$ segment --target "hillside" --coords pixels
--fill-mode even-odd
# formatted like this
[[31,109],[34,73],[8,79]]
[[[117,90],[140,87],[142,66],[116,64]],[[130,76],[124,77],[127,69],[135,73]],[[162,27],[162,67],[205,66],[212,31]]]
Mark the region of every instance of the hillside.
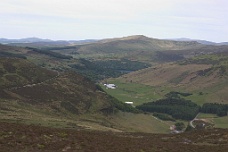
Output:
[[198,151],[216,152],[218,151],[223,152],[227,151],[228,145],[228,131],[223,129],[205,130],[201,130],[179,134],[156,134],[134,133],[117,133],[109,132],[87,131],[79,129],[78,130],[49,128],[39,126],[29,125],[23,125],[8,123],[0,123],[0,146],[2,151],[6,151],[10,152],[17,151],[58,151],[56,152],[65,151],[75,151],[82,152],[86,151],[91,152],[97,151],[98,152],[108,151],[112,152],[116,151],[121,152],[152,152],[150,151],[161,152],[165,151],[174,152],[183,151],[200,152]]
[[228,43],[228,42],[224,42],[218,43],[210,41],[204,40],[193,39],[185,38],[178,38],[176,39],[171,39],[169,40],[183,41],[197,41],[199,43],[207,45],[218,45],[216,46],[223,45],[227,45]]
[[12,46],[4,45],[0,44],[0,57],[5,58],[21,58],[26,59],[32,63],[36,64],[37,66],[42,67],[49,69],[53,69],[61,71],[61,70],[69,68],[68,65],[71,61],[71,59],[73,63],[77,63],[77,60],[72,60],[72,57],[70,56],[66,56],[66,55],[51,51],[34,48],[24,47]]
[[4,88],[9,88],[18,86],[22,86],[27,84],[36,83],[42,82],[53,77],[57,76],[57,72],[47,70],[43,68],[40,68],[28,61],[24,59],[16,58],[0,58],[0,87],[6,89]]
[[[36,46],[32,46],[38,48],[25,47],[27,48],[20,48],[20,50],[24,49],[23,53],[19,52],[25,56],[31,61],[40,66],[46,67],[46,68],[59,70],[63,71],[67,69],[72,69],[96,81],[108,78],[112,75],[116,77],[126,73],[145,68],[151,65],[159,64],[163,63],[180,61],[181,60],[206,54],[220,53],[228,51],[228,46],[213,46],[200,44],[196,42],[192,41],[183,41],[161,40],[147,37],[138,35],[140,36],[131,36],[122,38],[106,39],[94,42],[89,44],[75,45],[57,47],[53,46],[48,47],[41,43]],[[135,64],[137,62],[136,66],[141,68],[136,68],[134,69],[129,65],[126,70],[125,60],[127,64]],[[107,66],[108,64],[111,69],[104,69],[103,67]],[[25,43],[22,45],[27,46],[25,45],[31,46]],[[145,64],[145,66],[141,65]],[[114,65],[117,64],[118,66]]]
[[[122,76],[120,75],[146,68],[148,69],[129,74],[127,81],[131,81],[147,85],[169,87],[169,89],[192,91],[196,93],[199,92],[204,92],[201,90],[206,90],[204,95],[199,97],[201,98],[199,102],[204,103],[207,99],[218,100],[215,102],[221,102],[227,98],[226,93],[226,76],[221,74],[226,66],[224,66],[226,58],[222,58],[221,56],[227,57],[228,46],[217,46],[203,45],[196,42],[183,42],[167,40],[162,40],[150,38],[143,36],[131,36],[129,37],[101,40],[91,44],[80,45],[60,47],[55,47],[43,48],[37,51],[36,49],[5,46],[1,45],[3,51],[6,50],[11,53],[23,55],[24,56],[37,65],[50,69],[55,69],[61,71],[70,70],[68,69],[74,70],[95,81],[101,80],[105,78]],[[214,54],[220,57],[206,57]],[[218,58],[221,58],[221,63],[217,63],[219,59]],[[208,76],[202,76],[206,72]],[[213,97],[206,94],[214,94]],[[179,61],[179,63],[169,63]],[[152,65],[154,67],[147,68]],[[160,93],[164,95],[166,93]]]
[[[50,111],[64,113],[64,110],[74,114],[81,114],[94,111],[97,112],[110,112],[104,110],[111,108],[111,103],[107,96],[103,93],[91,82],[87,79],[79,75],[72,73],[65,73],[61,74],[54,71],[47,70],[43,68],[38,67],[31,63],[26,60],[13,58],[0,58],[1,66],[1,92],[6,96],[5,100],[15,100],[27,104],[31,104],[39,108],[50,109]],[[4,96],[2,96],[1,100],[4,100]]]
[[[128,101],[134,102],[135,106],[148,102],[157,100],[162,98],[172,91],[190,93],[191,95],[184,98],[189,99],[200,105],[210,102],[227,103],[227,46],[208,46],[200,44],[196,42],[183,42],[153,39],[142,36],[132,36],[130,37],[104,40],[98,41],[92,44],[58,47],[41,47],[37,48],[25,47],[27,48],[0,45],[2,56],[1,61],[2,66],[1,71],[1,88],[2,101],[8,101],[1,103],[3,107],[2,112],[7,114],[4,119],[29,123],[40,120],[41,124],[47,126],[52,126],[52,121],[63,127],[73,127],[68,125],[70,121],[69,118],[75,123],[94,128],[125,130],[164,133],[170,132],[168,128],[175,122],[168,122],[158,121],[150,115],[138,114],[126,114],[125,112],[130,112],[137,113],[137,110],[122,103]],[[117,90],[103,90],[87,78],[89,78],[97,82],[103,79],[105,83],[113,83],[117,85]],[[48,117],[47,124],[42,117],[46,117],[47,114],[54,117]],[[115,79],[106,79],[112,77],[117,77],[122,75],[122,77]],[[28,117],[21,111],[26,111],[25,113],[33,116]],[[16,115],[11,113],[16,110],[18,112]],[[76,72],[83,74],[84,76],[74,73]],[[27,71],[25,67],[30,67]],[[109,96],[109,94],[115,97],[115,98]]]
[[221,54],[216,54],[197,56],[197,57],[185,60],[175,63],[170,63],[162,64],[125,75],[118,79],[121,81],[126,82],[137,83],[152,86],[156,88],[158,94],[164,94],[169,92],[167,91],[172,91],[189,92],[194,94],[192,98],[193,99],[200,104],[208,102],[214,102],[227,103],[228,99],[227,93],[228,85],[228,71],[227,56],[225,52]]
[[[217,46],[215,45],[206,45],[199,43],[195,41],[185,41],[165,40],[150,38],[140,35],[135,35],[137,36],[132,36],[120,38],[106,39],[95,41],[88,41],[88,44],[85,39],[85,44],[81,44],[76,41],[57,41],[45,42],[23,43],[16,45],[18,46],[39,48],[72,56],[75,58],[83,58],[96,60],[119,59],[126,59],[133,60],[150,63],[161,63],[177,61],[179,60],[204,54],[216,53],[221,52],[228,52],[228,46],[224,45]],[[14,45],[13,43],[9,45]]]
[[[57,52],[61,52],[61,51],[67,54],[73,55],[75,57],[91,58],[96,59],[119,59],[123,58],[133,60],[151,62],[155,58],[156,54],[157,51],[172,50],[177,50],[190,48],[199,46],[201,45],[195,42],[181,42],[175,41],[163,40],[148,38],[144,36],[132,36],[130,37],[122,38],[110,39],[98,41],[95,43],[83,45],[78,45],[70,47],[72,48],[60,50],[56,50]],[[54,48],[53,51],[55,51]]]
[[23,55],[27,53],[27,50],[23,48],[11,46],[4,45],[0,44],[0,57],[8,57],[14,55],[18,55],[24,57],[22,58],[26,58],[27,57]]
[[172,62],[181,60],[192,57],[197,56],[204,54],[208,54],[222,52],[228,52],[228,46],[223,45],[219,46],[201,44],[195,41],[184,41],[164,40],[152,38],[144,37],[146,36],[136,35],[137,36],[132,36],[120,38],[106,39],[98,41],[94,43],[89,44],[75,45],[60,48],[54,47],[48,49],[55,52],[66,54],[72,56],[75,58],[80,58],[94,60],[105,60],[126,59],[135,61],[155,64],[160,63]]
[[[74,72],[61,72],[52,71],[39,67],[25,59],[15,58],[0,58],[0,69],[1,73],[0,78],[1,79],[0,92],[1,97],[0,102],[0,121],[13,122],[39,125],[58,128],[74,128],[79,126],[83,128],[98,130],[128,131],[140,131],[161,133],[165,133],[169,132],[169,125],[161,123],[149,115],[139,114],[133,114],[137,112],[130,106],[124,104],[106,94],[101,88],[88,79]],[[132,126],[132,124],[138,124],[136,123],[143,124],[143,128],[141,125]],[[134,112],[131,114],[125,113],[127,112]],[[124,120],[124,124],[120,123]],[[153,125],[156,121],[157,125]]]

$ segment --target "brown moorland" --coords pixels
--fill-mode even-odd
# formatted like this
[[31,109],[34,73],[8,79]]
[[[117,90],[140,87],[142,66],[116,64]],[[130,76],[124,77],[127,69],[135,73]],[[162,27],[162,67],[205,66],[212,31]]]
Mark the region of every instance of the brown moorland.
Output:
[[117,152],[152,152],[150,151],[158,152],[162,152],[166,151],[173,152],[181,152],[185,151],[198,152],[202,151],[209,152],[223,152],[227,151],[228,145],[228,130],[221,129],[205,130],[196,131],[179,134],[156,134],[134,133],[121,133],[92,131],[76,129],[61,129],[41,127],[42,126],[25,125],[10,123],[0,122],[0,151],[4,152],[25,151],[63,151],[94,152]]

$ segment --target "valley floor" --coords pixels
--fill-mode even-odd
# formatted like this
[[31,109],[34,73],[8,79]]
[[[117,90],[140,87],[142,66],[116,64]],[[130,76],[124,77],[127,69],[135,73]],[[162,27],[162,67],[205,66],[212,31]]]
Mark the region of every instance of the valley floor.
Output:
[[64,129],[50,128],[38,126],[30,125],[25,125],[13,123],[8,123],[0,122],[0,151],[4,152],[25,151],[72,151],[85,152],[83,151],[92,152],[109,152],[113,151],[124,152],[145,152],[158,151],[181,152],[186,151],[197,152],[204,151],[208,152],[227,151],[228,147],[228,130],[222,129],[205,130],[190,132],[179,134],[156,134],[134,133],[126,133],[108,132],[94,131],[75,129]]

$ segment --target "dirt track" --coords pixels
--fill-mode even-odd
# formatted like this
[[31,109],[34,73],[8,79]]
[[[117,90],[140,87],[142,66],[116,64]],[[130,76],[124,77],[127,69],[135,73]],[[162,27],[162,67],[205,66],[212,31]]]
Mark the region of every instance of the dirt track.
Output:
[[22,88],[30,87],[34,87],[34,86],[43,84],[44,83],[55,79],[59,77],[60,75],[61,74],[57,71],[56,70],[57,74],[56,76],[49,79],[43,80],[45,81],[30,84],[27,84],[23,86],[14,87],[6,89],[7,90],[14,90]]

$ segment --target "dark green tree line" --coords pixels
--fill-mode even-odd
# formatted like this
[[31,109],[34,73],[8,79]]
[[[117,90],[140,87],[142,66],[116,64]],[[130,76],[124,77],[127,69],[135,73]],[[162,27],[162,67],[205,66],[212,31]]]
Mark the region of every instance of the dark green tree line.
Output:
[[143,111],[148,112],[152,112],[165,113],[171,115],[173,118],[178,119],[189,120],[194,119],[200,110],[200,106],[194,103],[189,100],[187,100],[180,98],[168,98],[164,99],[161,99],[154,102],[145,103],[145,104],[137,106],[136,108]]
[[203,113],[207,113],[216,114],[221,117],[222,116],[226,116],[228,111],[228,104],[224,104],[212,103],[207,103],[203,104],[203,105],[201,109],[202,114]]

